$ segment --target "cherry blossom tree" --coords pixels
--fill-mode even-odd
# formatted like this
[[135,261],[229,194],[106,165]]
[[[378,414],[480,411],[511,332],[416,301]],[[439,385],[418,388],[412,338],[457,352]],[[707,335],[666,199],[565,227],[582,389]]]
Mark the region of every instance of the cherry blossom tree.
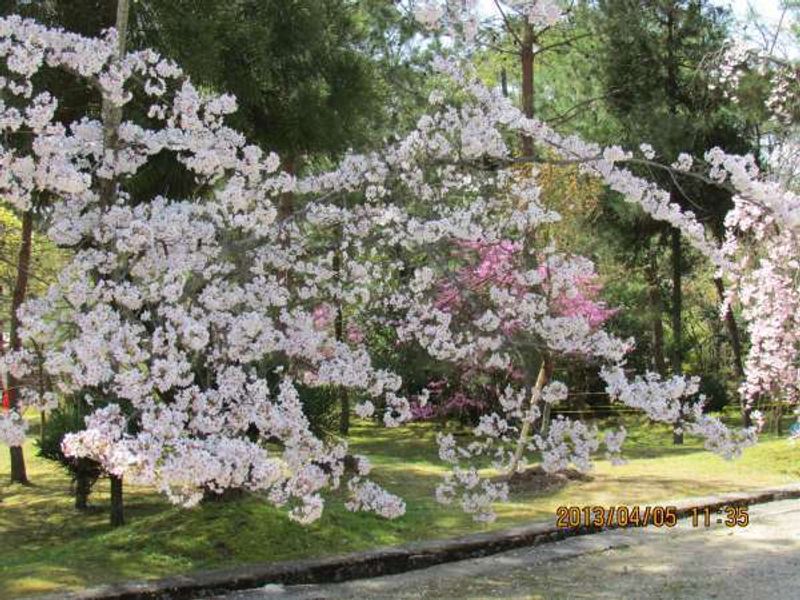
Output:
[[[84,431],[64,438],[65,455],[96,459],[110,475],[161,488],[174,502],[192,506],[206,493],[236,487],[262,492],[272,503],[289,506],[291,517],[306,523],[318,517],[323,507],[322,488],[341,485],[345,445],[324,443],[310,432],[296,385],[341,385],[386,398],[387,406],[408,406],[404,399],[392,395],[400,383],[396,375],[373,369],[363,345],[335,341],[316,315],[332,268],[323,261],[303,261],[301,248],[283,245],[281,237],[297,223],[275,221],[278,195],[298,189],[297,179],[278,171],[279,157],[264,154],[223,123],[237,105],[231,96],[201,94],[174,64],[151,51],[120,53],[115,31],[93,40],[12,17],[0,21],[0,38],[8,76],[0,82],[12,99],[2,106],[2,127],[6,136],[32,134],[32,144],[2,146],[2,188],[5,199],[23,212],[36,192],[54,196],[49,237],[61,246],[73,249],[73,258],[46,295],[29,302],[21,309],[24,340],[46,349],[40,358],[27,349],[4,356],[4,369],[22,382],[33,368],[42,367],[57,383],[57,392],[80,397],[91,408]],[[65,126],[53,120],[58,97],[35,88],[35,76],[41,69],[63,69],[95,88],[116,119],[84,117]],[[159,196],[146,203],[132,203],[125,186],[152,157],[171,152],[194,177],[199,191],[195,197],[174,199]],[[370,467],[364,458],[347,484],[352,493],[349,508],[372,510],[391,518],[403,513],[403,502],[364,478]],[[33,393],[0,419],[4,443],[19,446],[25,433],[21,410],[42,400]],[[125,119],[125,108],[134,95],[150,99],[150,109],[140,122]],[[267,442],[278,443],[280,450],[269,450]]]
[[[588,467],[588,456],[599,447],[595,432],[591,432],[581,423],[561,422],[551,430],[550,439],[540,437],[528,446],[527,437],[531,423],[540,417],[535,408],[548,378],[544,360],[535,383],[517,394],[510,388],[501,414],[489,414],[475,430],[478,440],[465,448],[457,448],[452,437],[440,437],[441,457],[455,466],[439,491],[440,500],[450,502],[460,493],[462,507],[482,520],[492,518],[491,503],[507,494],[504,485],[481,479],[473,463],[477,456],[493,453],[495,467],[517,469],[524,449],[542,451],[545,469],[558,470],[572,463],[581,468]],[[488,111],[503,111],[495,120],[527,139],[534,140],[559,159],[579,162],[586,171],[602,178],[609,186],[640,206],[653,217],[673,225],[722,272],[732,272],[725,251],[709,240],[695,217],[670,201],[668,193],[634,176],[619,165],[629,162],[651,163],[652,157],[644,144],[641,158],[619,148],[597,148],[574,137],[561,136],[536,120],[516,114],[498,98],[486,90],[475,89],[475,95]],[[578,350],[606,363],[600,370],[611,397],[643,410],[652,418],[672,423],[706,438],[706,446],[728,456],[736,456],[743,446],[754,442],[754,428],[733,432],[702,412],[702,399],[689,405],[681,403],[681,398],[696,395],[698,380],[675,377],[666,381],[652,372],[629,380],[624,371],[624,347],[620,340],[611,353],[601,343],[570,340],[575,346],[560,349],[569,351]],[[721,184],[730,176],[733,187],[757,179],[752,158],[727,157],[717,149],[709,153],[709,174],[701,176]],[[457,36],[461,32],[446,19],[455,10],[450,3],[428,2],[419,14],[428,27],[445,26],[450,35]],[[692,164],[688,155],[682,155],[674,165],[662,167],[677,172],[690,171]],[[609,454],[613,457],[619,449],[624,433],[608,435]],[[449,315],[437,323],[437,327],[420,327],[424,333],[450,326]],[[517,162],[502,150],[495,158],[511,163]],[[454,346],[453,338],[465,340],[460,329],[447,340]],[[728,250],[737,245],[736,237],[729,237]],[[492,364],[501,358],[495,353],[485,364]],[[419,312],[431,318],[431,310],[423,307]],[[775,317],[787,324],[785,313]],[[537,324],[532,320],[528,326],[535,331]],[[532,231],[543,224],[533,222]],[[518,314],[522,305],[517,305],[513,314]],[[491,139],[502,139],[501,135],[491,135]],[[474,348],[474,340],[467,338],[467,342]],[[449,348],[451,355],[458,355],[454,348]],[[503,344],[496,340],[494,350]],[[567,393],[559,387],[558,396]],[[512,454],[508,449],[510,445],[516,448]],[[540,13],[532,11],[533,19]]]
[[[675,377],[665,380],[652,372],[630,378],[623,365],[629,341],[616,339],[600,326],[607,315],[601,305],[586,306],[585,287],[594,274],[589,260],[562,256],[555,249],[537,248],[532,242],[537,231],[558,221],[558,215],[539,205],[535,169],[520,169],[505,142],[508,133],[528,135],[558,160],[574,161],[653,215],[676,225],[720,268],[726,263],[723,252],[707,239],[701,223],[669,201],[669,194],[617,165],[637,158],[619,148],[602,149],[572,137],[562,137],[540,123],[524,117],[501,96],[488,90],[449,61],[441,61],[437,66],[457,84],[459,99],[448,102],[440,92],[430,96],[434,111],[420,119],[417,130],[379,155],[349,157],[337,173],[324,175],[326,181],[352,175],[352,164],[365,164],[360,184],[373,196],[382,196],[384,204],[379,226],[391,220],[401,226],[399,233],[382,235],[426,256],[407,290],[398,289],[387,298],[385,312],[403,315],[398,331],[402,339],[417,341],[435,359],[508,373],[510,381],[518,371],[528,383],[511,382],[500,401],[503,411],[485,415],[474,432],[477,439],[464,448],[456,447],[453,437],[440,437],[440,456],[453,464],[453,471],[440,489],[439,499],[450,500],[460,493],[462,506],[481,520],[492,518],[491,503],[506,496],[504,484],[481,479],[474,462],[490,454],[499,469],[516,471],[534,451],[542,452],[545,468],[556,471],[571,464],[588,469],[590,455],[599,448],[596,432],[581,422],[559,419],[546,434],[529,438],[532,423],[539,418],[540,406],[566,397],[564,383],[548,381],[547,369],[529,362],[542,354],[578,355],[596,362],[611,398],[642,411],[655,420],[681,424],[687,432],[704,437],[708,448],[733,457],[754,440],[755,430],[733,431],[702,411],[702,399],[688,404],[681,399],[697,395],[698,380]],[[605,437],[609,455],[616,458],[624,433],[614,431]],[[370,415],[375,407],[367,402],[358,408],[361,415]],[[458,254],[474,255],[458,262]]]
[[[760,124],[757,130],[763,173],[750,164],[740,166],[733,158],[715,153],[713,159],[723,176],[730,170],[731,182],[737,191],[736,206],[728,215],[726,248],[733,267],[729,272],[737,287],[729,293],[728,304],[741,306],[742,316],[748,324],[751,342],[746,359],[746,375],[740,390],[747,403],[757,409],[761,398],[774,405],[775,424],[779,425],[784,405],[797,408],[797,341],[796,337],[797,301],[797,196],[800,167],[797,138],[797,124],[800,113],[800,89],[798,85],[797,38],[792,32],[793,9],[786,5],[776,26],[765,26],[754,19],[756,36],[743,35],[731,41],[721,55],[712,57],[709,65],[717,77],[716,88],[742,106]],[[741,172],[744,167],[759,178],[751,182]]]

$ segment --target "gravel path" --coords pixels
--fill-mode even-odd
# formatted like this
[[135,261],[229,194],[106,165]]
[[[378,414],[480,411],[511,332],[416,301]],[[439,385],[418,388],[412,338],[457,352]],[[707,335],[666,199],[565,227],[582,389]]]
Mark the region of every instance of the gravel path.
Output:
[[800,500],[787,500],[749,507],[750,523],[747,527],[730,529],[713,521],[711,527],[692,528],[691,520],[684,519],[673,529],[648,528],[611,531],[593,535],[577,537],[542,546],[516,550],[484,558],[451,563],[397,575],[333,584],[294,586],[272,585],[222,596],[218,600],[423,599],[462,600],[492,598],[527,599],[574,599],[583,598],[656,600],[682,598],[757,599],[762,600],[800,598]]

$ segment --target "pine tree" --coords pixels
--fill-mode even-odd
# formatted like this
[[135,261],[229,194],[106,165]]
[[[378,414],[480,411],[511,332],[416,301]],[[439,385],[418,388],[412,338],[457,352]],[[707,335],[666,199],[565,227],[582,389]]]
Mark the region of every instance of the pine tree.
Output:
[[[653,0],[643,3],[626,0],[603,0],[599,5],[598,25],[603,43],[600,59],[611,112],[621,123],[627,143],[648,140],[662,161],[670,163],[683,151],[702,161],[702,151],[716,145],[730,152],[745,153],[749,150],[744,133],[745,126],[727,100],[710,86],[703,64],[711,55],[720,51],[728,36],[729,17],[727,11],[705,0]],[[670,191],[672,201],[698,213],[716,235],[721,235],[723,216],[731,206],[730,196],[718,189],[689,180],[680,180],[664,170],[646,173]],[[683,279],[688,267],[680,231],[670,227],[660,235],[663,240],[668,240],[672,281],[669,305],[671,337],[669,363],[674,374],[682,373],[685,356],[683,313]],[[740,339],[733,314],[726,318],[736,365],[741,365]],[[683,443],[679,426],[674,435],[675,443]]]

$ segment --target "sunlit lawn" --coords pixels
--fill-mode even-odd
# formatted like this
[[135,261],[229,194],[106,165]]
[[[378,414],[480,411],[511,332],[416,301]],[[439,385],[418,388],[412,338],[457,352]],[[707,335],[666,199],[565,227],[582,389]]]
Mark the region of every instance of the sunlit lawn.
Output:
[[198,569],[337,553],[510,526],[524,522],[553,520],[555,508],[563,504],[581,505],[642,504],[724,491],[746,490],[800,480],[800,446],[766,435],[757,447],[749,449],[739,461],[727,462],[705,451],[691,439],[682,447],[671,446],[671,433],[664,427],[629,423],[628,464],[615,467],[599,459],[591,481],[577,482],[545,493],[521,492],[498,509],[499,518],[492,526],[478,525],[460,511],[437,505],[432,492],[444,470],[436,455],[433,427],[419,424],[389,431],[362,423],[353,428],[351,451],[371,455],[375,478],[407,501],[407,515],[391,522],[366,514],[347,513],[338,498],[330,497],[328,509],[320,521],[309,527],[297,525],[256,497],[184,510],[172,507],[151,490],[126,488],[127,525],[113,531],[107,524],[108,483],[101,481],[91,499],[97,510],[84,515],[73,510],[68,478],[55,465],[37,458],[31,444],[25,450],[32,487],[8,486],[8,451],[3,447],[0,457],[0,545],[4,554],[0,566],[0,599],[128,579],[153,578]]

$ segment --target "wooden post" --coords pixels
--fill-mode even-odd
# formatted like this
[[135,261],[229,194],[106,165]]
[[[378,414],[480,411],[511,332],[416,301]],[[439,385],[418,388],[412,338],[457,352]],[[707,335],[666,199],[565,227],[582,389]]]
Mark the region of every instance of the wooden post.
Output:
[[[529,381],[526,385],[527,391],[527,399],[529,411],[535,409],[538,405],[543,387],[547,384],[551,374],[552,366],[550,358],[545,356],[542,361],[535,384],[531,386]],[[514,455],[508,470],[508,475],[513,476],[517,471],[523,454],[528,441],[533,424],[530,419],[524,421],[516,447]]]

